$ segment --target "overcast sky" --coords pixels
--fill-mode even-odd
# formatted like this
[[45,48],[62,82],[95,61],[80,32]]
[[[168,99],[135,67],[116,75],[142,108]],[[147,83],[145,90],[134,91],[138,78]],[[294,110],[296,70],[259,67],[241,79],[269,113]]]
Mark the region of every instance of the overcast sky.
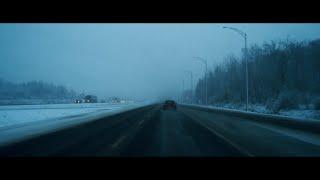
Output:
[[101,98],[111,96],[146,98],[156,98],[160,96],[174,96],[181,92],[183,78],[187,84],[190,80],[185,70],[190,70],[194,72],[195,80],[203,75],[204,65],[191,58],[194,56],[200,56],[207,59],[209,68],[213,67],[214,63],[219,63],[223,57],[232,54],[239,56],[243,45],[243,40],[237,33],[221,28],[225,26],[232,26],[247,32],[249,46],[254,43],[261,44],[265,41],[284,39],[288,38],[296,40],[311,40],[320,38],[320,24],[0,24],[0,78],[14,82],[24,82],[32,80],[41,80],[64,85],[77,91],[97,95]]

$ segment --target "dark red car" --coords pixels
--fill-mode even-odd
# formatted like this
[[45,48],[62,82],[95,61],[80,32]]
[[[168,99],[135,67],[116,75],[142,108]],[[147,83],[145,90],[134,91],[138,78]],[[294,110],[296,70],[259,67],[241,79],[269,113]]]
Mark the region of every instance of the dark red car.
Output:
[[166,100],[164,103],[162,108],[163,110],[172,109],[176,110],[177,108],[176,102],[172,100]]

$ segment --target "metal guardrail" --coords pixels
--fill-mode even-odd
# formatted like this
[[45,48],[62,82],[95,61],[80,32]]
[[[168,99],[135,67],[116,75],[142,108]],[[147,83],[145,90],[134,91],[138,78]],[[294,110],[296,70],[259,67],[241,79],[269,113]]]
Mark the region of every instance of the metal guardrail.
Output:
[[306,131],[319,134],[320,132],[320,121],[315,120],[311,119],[302,119],[283,116],[278,115],[264,114],[260,113],[248,112],[238,110],[226,109],[222,108],[208,107],[198,106],[194,105],[180,104],[180,106],[200,111],[210,112],[214,113],[227,115],[231,116],[244,118],[250,120],[260,123],[265,123],[283,127],[288,128],[299,130]]

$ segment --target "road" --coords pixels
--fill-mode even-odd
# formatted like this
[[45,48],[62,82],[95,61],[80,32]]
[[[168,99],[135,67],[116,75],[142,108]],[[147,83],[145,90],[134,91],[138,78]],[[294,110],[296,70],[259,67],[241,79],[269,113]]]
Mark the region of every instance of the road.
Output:
[[158,118],[153,120],[149,125],[149,127],[143,129],[123,153],[126,156],[159,156],[161,157],[168,156],[240,156],[244,155],[222,139],[208,130],[202,127],[191,119],[178,111],[170,110],[162,111],[161,109],[158,113]]
[[[320,150],[319,145],[306,142],[285,134],[278,133],[260,125],[249,122],[234,123],[236,118],[232,118],[216,114],[208,116],[210,120],[197,116],[200,113],[195,113],[185,108],[178,108],[178,110],[161,110],[160,105],[140,108],[123,113],[110,116],[65,129],[24,140],[7,146],[0,147],[0,156],[114,156],[129,157],[133,156],[162,157],[195,157],[252,156],[256,155],[260,156],[271,155],[300,155],[305,153],[308,155],[319,155]],[[239,131],[239,127],[246,130]],[[252,135],[255,133],[259,134],[256,136]],[[235,135],[234,132],[241,133]]]

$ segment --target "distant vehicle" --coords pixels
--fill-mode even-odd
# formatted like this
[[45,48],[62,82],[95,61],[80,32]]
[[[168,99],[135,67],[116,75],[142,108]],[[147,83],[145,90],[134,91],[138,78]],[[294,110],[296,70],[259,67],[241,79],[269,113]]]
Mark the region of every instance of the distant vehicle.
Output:
[[97,103],[98,101],[97,96],[91,95],[87,95],[86,97],[85,95],[84,102],[87,103]]
[[73,102],[76,103],[82,103],[82,99],[77,99]]
[[166,100],[164,103],[162,108],[163,110],[172,109],[176,110],[177,108],[176,102],[172,100]]
[[115,97],[113,98],[112,98],[111,102],[114,103],[120,103],[121,102],[120,98]]

